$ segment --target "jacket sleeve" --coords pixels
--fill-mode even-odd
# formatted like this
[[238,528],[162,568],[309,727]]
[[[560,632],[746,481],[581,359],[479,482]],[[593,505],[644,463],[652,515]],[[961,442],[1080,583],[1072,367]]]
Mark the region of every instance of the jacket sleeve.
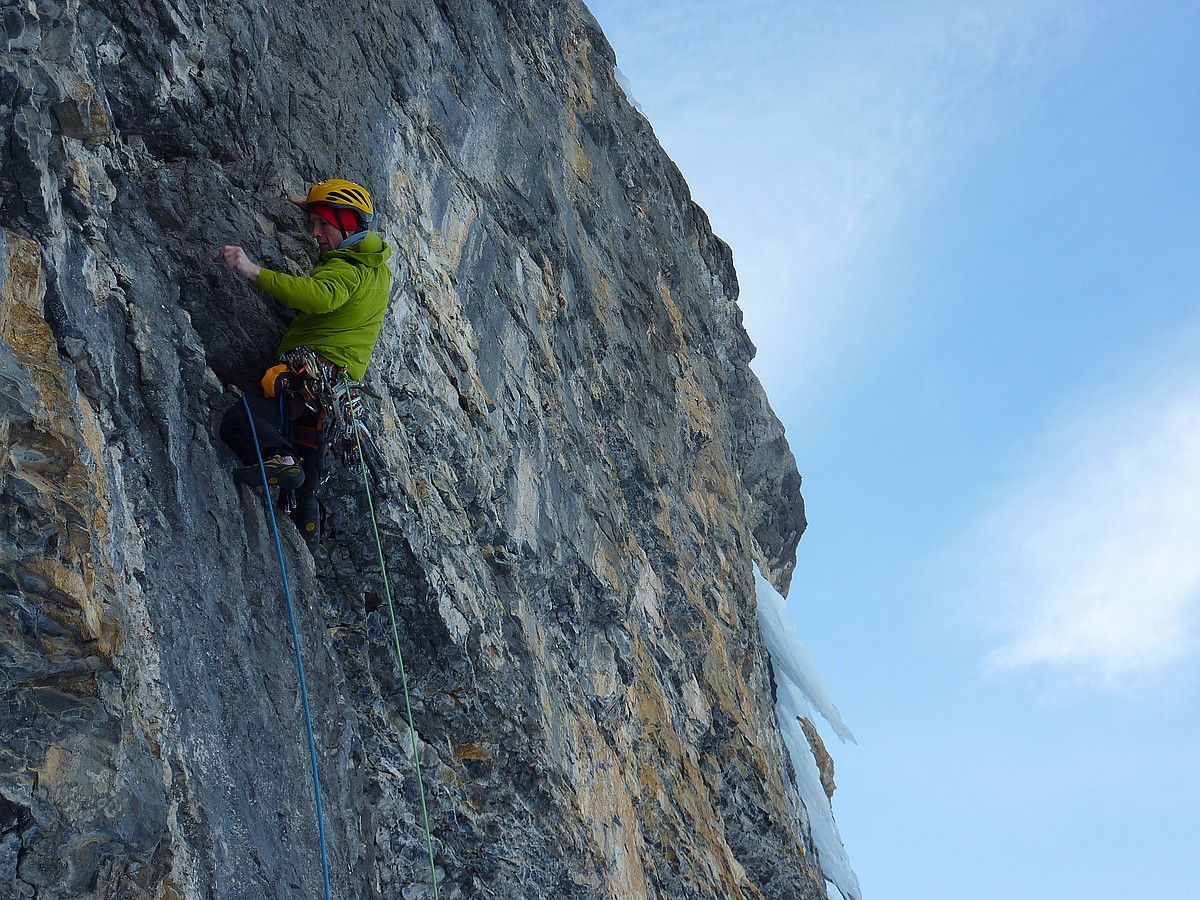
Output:
[[355,266],[342,260],[333,260],[315,268],[309,277],[293,276],[265,268],[261,270],[257,282],[269,295],[283,305],[307,313],[327,313],[345,304],[358,284],[359,276]]

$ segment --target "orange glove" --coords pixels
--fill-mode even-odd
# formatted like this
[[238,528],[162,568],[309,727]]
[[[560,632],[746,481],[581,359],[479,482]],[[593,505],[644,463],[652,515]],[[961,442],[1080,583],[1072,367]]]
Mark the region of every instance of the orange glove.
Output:
[[291,369],[287,364],[278,364],[267,370],[261,380],[261,387],[266,398],[272,398],[276,396],[277,390],[276,388],[278,379]]

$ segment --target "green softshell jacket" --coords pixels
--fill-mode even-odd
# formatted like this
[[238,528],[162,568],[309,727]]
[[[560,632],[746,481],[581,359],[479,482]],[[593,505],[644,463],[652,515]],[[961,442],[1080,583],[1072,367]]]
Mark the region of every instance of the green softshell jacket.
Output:
[[345,369],[355,381],[363,379],[386,312],[390,295],[391,275],[386,263],[392,251],[377,233],[369,231],[362,240],[351,246],[324,252],[308,277],[298,277],[263,268],[256,281],[275,301],[300,312],[286,332],[278,349],[280,355],[301,346],[307,346]]

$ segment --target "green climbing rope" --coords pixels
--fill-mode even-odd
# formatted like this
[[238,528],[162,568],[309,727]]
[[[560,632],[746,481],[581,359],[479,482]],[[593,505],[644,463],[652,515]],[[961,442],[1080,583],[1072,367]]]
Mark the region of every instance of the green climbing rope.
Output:
[[394,646],[402,687],[408,726],[411,738],[415,772],[419,790],[421,810],[427,846],[434,900],[438,900],[439,892],[432,840],[420,762],[418,745],[410,701],[406,672],[402,656],[397,622],[370,485],[368,469],[353,405],[349,378],[343,375],[346,390],[345,401],[358,454],[376,546],[379,565],[384,587]]

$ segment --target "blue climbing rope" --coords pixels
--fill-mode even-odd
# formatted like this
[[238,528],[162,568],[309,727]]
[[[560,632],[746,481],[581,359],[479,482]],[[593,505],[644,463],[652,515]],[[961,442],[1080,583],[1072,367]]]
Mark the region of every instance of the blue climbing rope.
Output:
[[242,399],[247,415],[262,477],[267,508],[276,546],[289,619],[297,668],[310,757],[311,774],[313,782],[325,900],[332,900],[332,894],[318,770],[318,762],[305,674],[302,658],[297,620],[288,578],[279,530],[275,515],[261,447],[259,443],[252,413],[246,396],[243,392]]

